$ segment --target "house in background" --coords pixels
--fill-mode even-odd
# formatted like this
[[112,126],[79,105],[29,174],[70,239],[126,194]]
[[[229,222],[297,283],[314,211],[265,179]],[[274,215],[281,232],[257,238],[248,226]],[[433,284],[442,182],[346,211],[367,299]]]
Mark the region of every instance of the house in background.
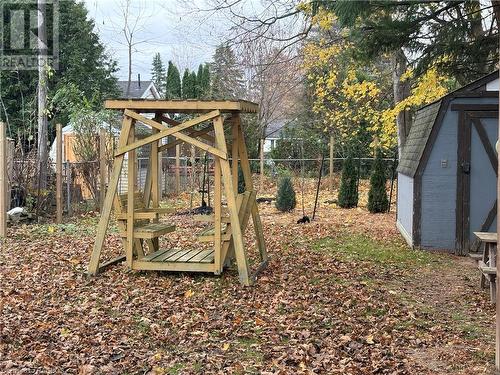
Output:
[[118,81],[118,86],[120,90],[121,95],[120,96],[121,98],[140,99],[161,99],[161,96],[158,90],[153,81],[142,81],[139,73],[137,81],[131,81],[130,85],[130,89],[128,95],[127,94],[128,80],[122,81]]
[[272,122],[267,126],[265,134],[264,147],[264,153],[266,154],[272,151],[276,147],[278,142],[281,138],[282,132],[287,123],[285,120],[277,120]]
[[[161,99],[160,94],[153,81],[141,81],[139,74],[137,81],[131,81],[129,96],[127,92],[128,81],[118,81],[118,86],[120,90],[120,97],[134,99]],[[73,146],[75,141],[75,134],[72,124],[67,124],[62,130],[62,149],[63,161],[71,163],[79,162],[73,150]],[[120,178],[119,191],[126,191],[126,165],[128,156],[125,154],[125,165]],[[81,194],[84,200],[90,198],[90,193],[84,185],[83,180],[77,179],[74,185],[80,185]],[[56,161],[56,145],[54,140],[51,146],[49,153],[50,160]],[[138,175],[139,181],[145,180],[145,170],[140,170]],[[103,122],[102,127],[107,130],[111,129],[109,124]],[[120,132],[117,130],[112,130],[116,138]],[[147,131],[146,125],[142,125],[138,128],[144,127]]]
[[439,100],[418,110],[402,153],[398,169],[397,227],[411,246],[430,249],[443,249],[461,254],[476,250],[478,245],[475,240],[474,231],[496,232],[497,188],[497,154],[495,145],[498,139],[498,114],[499,78],[497,71],[443,97]]

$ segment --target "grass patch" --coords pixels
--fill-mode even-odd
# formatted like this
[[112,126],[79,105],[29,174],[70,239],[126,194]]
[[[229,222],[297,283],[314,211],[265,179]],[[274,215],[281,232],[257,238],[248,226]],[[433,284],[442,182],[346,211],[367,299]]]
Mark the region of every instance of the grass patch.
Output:
[[405,267],[424,266],[435,264],[442,261],[438,256],[429,252],[410,249],[404,242],[395,240],[391,241],[379,241],[363,235],[352,234],[354,235],[345,235],[333,238],[324,238],[312,245],[314,250],[323,253],[331,254],[342,261],[364,261],[374,263],[381,265],[389,265]]

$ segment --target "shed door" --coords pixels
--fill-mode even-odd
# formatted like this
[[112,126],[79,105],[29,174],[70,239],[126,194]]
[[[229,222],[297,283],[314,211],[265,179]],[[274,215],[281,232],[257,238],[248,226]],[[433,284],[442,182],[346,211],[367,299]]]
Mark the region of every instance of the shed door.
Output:
[[461,254],[470,251],[477,251],[478,244],[473,233],[474,231],[496,232],[497,193],[496,186],[497,171],[498,165],[495,145],[498,138],[498,112],[488,111],[470,111],[461,113],[459,125],[458,165],[457,210],[457,244]]

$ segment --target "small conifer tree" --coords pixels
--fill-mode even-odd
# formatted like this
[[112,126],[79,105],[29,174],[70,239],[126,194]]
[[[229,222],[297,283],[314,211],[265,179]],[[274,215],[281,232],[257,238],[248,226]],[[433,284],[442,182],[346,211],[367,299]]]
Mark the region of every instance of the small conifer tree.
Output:
[[376,213],[387,212],[389,204],[386,189],[386,179],[382,157],[380,150],[377,150],[376,157],[374,163],[370,180],[370,187],[368,199],[368,210],[372,213]]
[[338,205],[343,208],[352,208],[357,206],[358,202],[357,179],[357,174],[355,164],[353,159],[350,155],[344,160],[342,171],[340,188],[338,198]]
[[291,178],[287,173],[280,178],[278,185],[278,189],[276,203],[276,207],[279,211],[286,212],[290,211],[294,209],[296,205],[296,195],[292,183]]

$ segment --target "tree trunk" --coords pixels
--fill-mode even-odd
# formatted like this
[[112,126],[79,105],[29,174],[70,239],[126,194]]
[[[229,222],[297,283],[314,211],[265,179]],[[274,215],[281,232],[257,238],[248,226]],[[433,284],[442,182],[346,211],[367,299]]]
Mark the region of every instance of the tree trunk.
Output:
[[128,46],[128,82],[127,87],[126,96],[129,97],[131,84],[132,74],[132,43],[130,42]]
[[[402,49],[397,50],[399,51],[395,51],[393,55],[392,68],[394,99],[394,103],[396,104],[409,96],[410,92],[410,86],[408,81],[402,82],[401,78],[407,69],[407,60]],[[404,145],[411,126],[410,121],[410,117],[408,111],[403,111],[398,114],[396,119],[398,142],[398,155],[401,156],[401,152]]]
[[46,189],[47,185],[48,163],[48,151],[47,147],[48,139],[48,125],[46,109],[47,105],[48,73],[47,72],[48,66],[47,53],[46,14],[45,0],[38,0],[38,5],[39,17],[41,17],[38,23],[38,72],[39,76],[38,89],[38,149],[39,185],[39,189]]

